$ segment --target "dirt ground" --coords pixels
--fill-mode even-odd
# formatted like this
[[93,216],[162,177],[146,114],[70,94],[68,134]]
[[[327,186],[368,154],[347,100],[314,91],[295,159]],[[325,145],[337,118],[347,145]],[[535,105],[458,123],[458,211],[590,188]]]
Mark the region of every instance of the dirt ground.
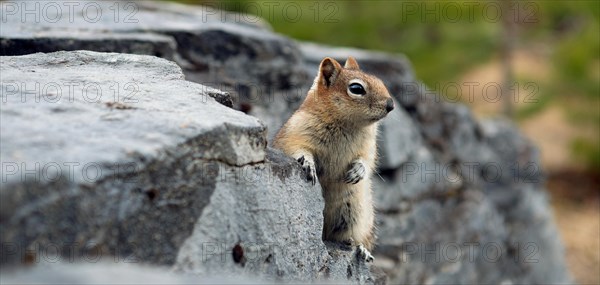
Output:
[[[565,113],[559,104],[551,103],[542,110],[526,118],[518,123],[520,130],[540,148],[543,168],[548,177],[547,184],[555,219],[557,223],[565,249],[565,254],[569,269],[578,284],[600,284],[600,173],[589,173],[582,164],[573,157],[570,146],[572,140],[578,137],[599,137],[598,131],[584,126],[576,126],[567,120]],[[502,81],[501,64],[496,60],[473,69],[462,77],[462,82],[475,82],[479,83],[472,98],[462,101],[473,108],[476,117],[482,118],[499,115],[502,110],[502,101],[492,102],[484,98],[494,98],[493,89],[484,90],[483,86],[489,83],[500,85]],[[524,76],[533,80],[544,80],[548,76],[543,72],[547,69],[547,54],[541,49],[526,51],[516,51],[513,60],[513,67],[516,77]],[[529,90],[519,89],[516,105],[521,107],[529,102],[524,98],[530,94]],[[544,96],[542,91],[535,96]]]
[[597,174],[585,173],[578,171],[565,171],[558,173],[550,173],[547,186],[551,196],[555,219],[561,232],[561,237],[565,246],[567,262],[572,275],[579,284],[600,284],[600,180]]

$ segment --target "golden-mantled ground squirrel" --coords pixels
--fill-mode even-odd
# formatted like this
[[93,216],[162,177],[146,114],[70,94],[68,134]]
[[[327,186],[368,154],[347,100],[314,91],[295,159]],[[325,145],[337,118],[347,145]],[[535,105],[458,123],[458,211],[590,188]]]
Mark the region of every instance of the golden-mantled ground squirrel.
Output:
[[309,181],[315,183],[317,176],[323,190],[322,194],[325,201],[323,239],[347,243],[357,247],[359,253],[366,261],[372,261],[373,257],[370,252],[374,244],[374,210],[370,178],[375,168],[377,153],[376,143],[377,131],[377,122],[386,116],[394,107],[394,103],[382,81],[375,77],[362,72],[354,58],[349,57],[343,67],[335,60],[331,58],[322,59],[318,74],[302,105],[279,131],[274,140],[274,146],[281,149],[300,163],[305,171]]

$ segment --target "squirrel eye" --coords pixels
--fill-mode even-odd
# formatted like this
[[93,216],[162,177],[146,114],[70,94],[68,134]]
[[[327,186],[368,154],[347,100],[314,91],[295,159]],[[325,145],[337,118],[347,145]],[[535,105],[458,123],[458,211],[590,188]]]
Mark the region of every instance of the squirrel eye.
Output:
[[357,95],[365,95],[366,93],[365,89],[364,88],[361,84],[357,83],[353,83],[348,86],[348,91],[349,89],[350,93]]

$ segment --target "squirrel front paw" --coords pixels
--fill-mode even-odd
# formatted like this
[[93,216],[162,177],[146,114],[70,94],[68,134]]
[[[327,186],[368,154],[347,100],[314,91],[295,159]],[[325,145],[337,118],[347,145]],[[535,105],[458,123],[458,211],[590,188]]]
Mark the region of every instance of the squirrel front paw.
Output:
[[365,177],[366,173],[366,168],[362,162],[358,160],[356,160],[350,165],[350,169],[346,172],[344,179],[344,183],[354,184],[358,183],[360,181]]
[[297,160],[300,164],[305,172],[307,181],[311,182],[313,186],[314,185],[316,184],[317,177],[315,164],[313,160],[302,155]]
[[359,244],[357,247],[357,253],[359,257],[364,258],[362,259],[366,262],[372,262],[374,259],[373,255],[371,254],[369,250],[365,248],[362,244]]

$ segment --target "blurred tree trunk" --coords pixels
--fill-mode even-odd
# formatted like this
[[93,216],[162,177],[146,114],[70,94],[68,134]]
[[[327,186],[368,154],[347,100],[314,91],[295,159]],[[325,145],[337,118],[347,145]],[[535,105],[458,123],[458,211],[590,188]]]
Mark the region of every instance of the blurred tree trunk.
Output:
[[503,102],[503,109],[504,115],[512,119],[514,115],[514,111],[513,100],[518,100],[518,97],[512,98],[511,93],[519,94],[517,86],[513,86],[514,82],[514,76],[512,70],[512,59],[515,37],[515,15],[517,15],[513,6],[513,1],[509,0],[499,0],[502,10],[502,33],[503,31],[502,41],[500,49],[502,65],[503,81],[501,86]]

